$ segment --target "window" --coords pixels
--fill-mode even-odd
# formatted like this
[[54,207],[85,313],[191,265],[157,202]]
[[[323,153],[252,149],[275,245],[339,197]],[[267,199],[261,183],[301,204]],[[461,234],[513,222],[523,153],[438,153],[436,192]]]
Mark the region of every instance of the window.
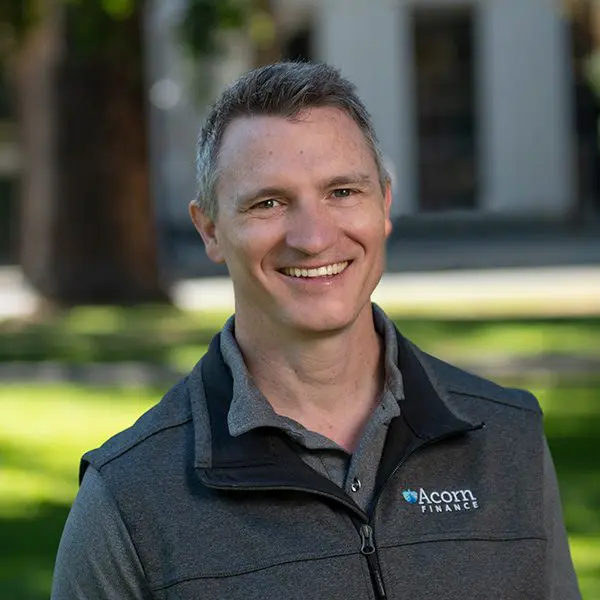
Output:
[[419,206],[421,212],[471,209],[476,208],[477,182],[475,102],[473,35],[474,24],[473,9],[469,7],[443,9],[431,8],[416,8],[413,14],[416,87],[416,101],[418,124],[418,160]]
[[293,32],[288,38],[284,40],[282,52],[284,60],[312,62],[314,53],[313,50],[313,28],[309,25]]
[[7,177],[0,175],[0,265],[15,262],[15,257],[16,251],[15,246],[16,242],[15,235],[15,194],[16,181],[12,178]]
[[8,87],[5,77],[5,72],[0,68],[0,120],[8,119],[11,113],[10,109]]
[[11,115],[8,88],[4,72],[0,69],[0,264],[14,263],[16,259],[16,237],[17,221],[16,198],[17,174],[14,163],[15,147],[14,123],[10,120]]
[[[600,9],[592,3],[572,1],[567,4],[571,27],[571,53],[573,80],[573,95],[574,113],[573,118],[575,154],[575,165],[577,182],[578,216],[583,219],[600,216],[600,42],[600,32],[594,32],[592,23],[600,23]],[[599,15],[595,16],[593,11],[598,11]]]

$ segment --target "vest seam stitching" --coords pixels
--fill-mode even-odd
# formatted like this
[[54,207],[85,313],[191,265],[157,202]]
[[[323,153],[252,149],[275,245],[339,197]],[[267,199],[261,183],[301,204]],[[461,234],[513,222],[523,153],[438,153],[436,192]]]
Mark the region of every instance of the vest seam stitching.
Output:
[[529,412],[536,415],[540,415],[541,411],[538,409],[530,408],[523,406],[517,405],[510,402],[487,396],[482,394],[472,393],[454,388],[449,387],[448,390],[450,393],[456,396],[465,396],[471,398],[475,398],[488,401],[493,403],[498,404],[519,410]]
[[472,541],[481,542],[507,542],[530,541],[541,541],[546,542],[547,538],[541,535],[519,536],[502,536],[492,537],[475,535],[477,536],[435,537],[424,539],[417,539],[391,544],[381,543],[377,544],[379,548],[394,548],[418,544],[427,543],[454,542],[468,542]]
[[[110,454],[103,460],[99,466],[95,467],[98,471],[102,469],[109,464],[120,457],[155,435],[167,430],[176,428],[192,421],[192,417],[188,415],[185,419],[170,425],[161,426],[159,429],[151,431],[135,441],[130,443],[124,448],[117,450]],[[89,463],[93,465],[93,463]]]
[[157,586],[151,586],[152,591],[162,591],[178,584],[196,580],[213,579],[219,579],[251,574],[256,572],[289,564],[334,558],[351,556],[359,554],[358,548],[357,551],[330,553],[319,556],[309,556],[284,560],[252,568],[242,569],[229,572],[225,572],[187,577]]

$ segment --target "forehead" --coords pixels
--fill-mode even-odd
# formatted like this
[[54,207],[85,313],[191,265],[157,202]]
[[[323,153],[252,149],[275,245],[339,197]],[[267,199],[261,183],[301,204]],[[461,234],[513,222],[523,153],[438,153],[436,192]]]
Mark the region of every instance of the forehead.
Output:
[[319,107],[302,112],[294,119],[278,116],[256,116],[239,118],[230,123],[224,134],[219,157],[220,180],[219,189],[228,188],[242,180],[305,177],[309,176],[322,177],[343,174],[337,171],[357,170],[373,170],[376,177],[377,169],[372,152],[361,129],[349,115],[339,109],[331,107]]

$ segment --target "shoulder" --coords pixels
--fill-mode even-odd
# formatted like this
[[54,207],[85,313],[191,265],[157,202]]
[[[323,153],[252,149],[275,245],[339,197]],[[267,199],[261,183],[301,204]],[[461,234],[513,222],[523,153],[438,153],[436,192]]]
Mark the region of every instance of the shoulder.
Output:
[[116,504],[98,472],[94,468],[89,468],[68,516],[61,539],[56,559],[52,590],[52,600],[95,598],[101,597],[142,599],[149,597],[145,574],[127,529],[122,519]]
[[533,394],[526,390],[510,387],[506,387],[487,379],[467,371],[424,352],[413,345],[413,347],[425,369],[433,380],[453,397],[472,398],[484,403],[489,403],[509,409],[524,411],[541,415],[541,409],[538,400]]
[[145,413],[130,427],[114,435],[99,447],[86,453],[82,458],[80,472],[80,482],[88,466],[92,465],[98,472],[105,474],[108,470],[113,471],[128,467],[128,470],[141,470],[144,465],[158,463],[153,459],[156,454],[162,455],[162,462],[169,460],[169,454],[173,453],[193,435],[193,426],[194,414],[202,413],[194,406],[198,404],[198,392],[197,387],[201,385],[198,368],[170,389],[159,402]]

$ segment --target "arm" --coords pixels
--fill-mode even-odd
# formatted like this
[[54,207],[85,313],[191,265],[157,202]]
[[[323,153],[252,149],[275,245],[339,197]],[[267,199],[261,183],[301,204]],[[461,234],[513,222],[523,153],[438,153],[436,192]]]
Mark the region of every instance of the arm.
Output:
[[554,600],[582,600],[573,566],[563,519],[559,492],[555,469],[547,443],[545,443],[544,454],[544,521],[547,539],[547,550],[548,598]]
[[98,472],[89,466],[66,523],[59,547],[55,567],[51,600],[147,600],[151,597],[140,560],[114,500]]

